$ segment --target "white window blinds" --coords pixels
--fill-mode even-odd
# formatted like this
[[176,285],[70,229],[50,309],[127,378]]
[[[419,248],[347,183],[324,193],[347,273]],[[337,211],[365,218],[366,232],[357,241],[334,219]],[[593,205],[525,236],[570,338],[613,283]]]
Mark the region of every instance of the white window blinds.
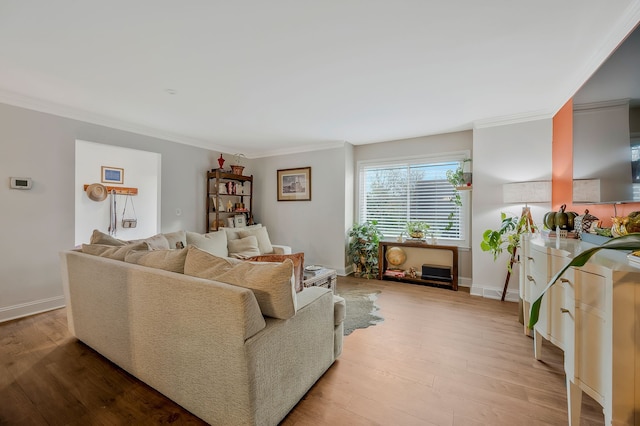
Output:
[[418,163],[366,164],[360,165],[359,186],[359,223],[376,220],[380,231],[388,238],[395,237],[405,230],[407,221],[425,221],[431,226],[430,231],[438,239],[466,241],[466,197],[462,197],[462,207],[457,205],[454,201],[455,190],[446,178],[446,170],[455,170],[462,161],[428,162],[426,160]]

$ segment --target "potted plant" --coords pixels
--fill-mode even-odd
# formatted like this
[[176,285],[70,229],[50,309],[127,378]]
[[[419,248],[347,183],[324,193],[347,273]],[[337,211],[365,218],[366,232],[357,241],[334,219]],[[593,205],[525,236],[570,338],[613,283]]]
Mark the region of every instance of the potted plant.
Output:
[[368,221],[362,224],[354,224],[348,235],[351,239],[348,249],[348,256],[355,266],[355,275],[359,277],[370,278],[378,276],[378,245],[383,236],[377,227],[377,221]]
[[406,225],[406,230],[410,237],[416,239],[423,239],[430,229],[430,225],[428,223],[421,221],[409,221]]
[[472,174],[469,170],[471,159],[464,159],[460,165],[454,170],[447,170],[446,175],[447,180],[456,190],[470,187],[472,183]]
[[[504,250],[513,255],[520,245],[522,235],[531,231],[527,223],[527,216],[521,216],[520,218],[513,216],[508,216],[504,213],[501,213],[501,226],[497,230],[487,229],[483,234],[483,239],[480,243],[481,250],[491,252],[495,261]],[[513,263],[510,259],[507,270],[511,271]]]

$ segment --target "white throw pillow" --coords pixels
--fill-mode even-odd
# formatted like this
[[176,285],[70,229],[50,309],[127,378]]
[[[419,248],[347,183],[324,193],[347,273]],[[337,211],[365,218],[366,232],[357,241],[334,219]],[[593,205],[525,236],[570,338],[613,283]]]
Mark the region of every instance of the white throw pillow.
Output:
[[255,236],[249,236],[247,237],[228,241],[228,245],[229,257],[232,257],[240,259],[245,259],[251,257],[260,255],[258,240]]
[[262,227],[262,225],[260,224],[254,224],[256,225],[245,226],[247,227],[235,228],[228,228],[230,227],[221,228],[226,232],[227,236],[227,240],[229,241],[241,238],[239,234],[240,231],[245,230],[254,229]]
[[187,245],[193,245],[216,256],[224,257],[228,257],[227,240],[227,234],[223,231],[218,231],[205,234],[201,234],[187,231],[186,236]]
[[294,316],[297,308],[293,276],[293,263],[289,258],[281,263],[267,263],[244,261],[238,261],[233,259],[217,257],[210,254],[193,246],[188,246],[185,264],[184,273],[188,275],[227,283],[252,290],[260,307],[262,314],[274,318],[287,319]]
[[168,240],[170,250],[171,249],[179,249],[186,248],[187,244],[186,237],[186,233],[183,229],[179,231],[177,231],[170,233],[163,233],[164,237]]
[[239,234],[241,238],[245,238],[250,236],[254,236],[257,238],[258,246],[260,253],[258,254],[271,254],[274,250],[269,238],[268,232],[266,227],[262,227],[258,228],[244,230],[240,230]]

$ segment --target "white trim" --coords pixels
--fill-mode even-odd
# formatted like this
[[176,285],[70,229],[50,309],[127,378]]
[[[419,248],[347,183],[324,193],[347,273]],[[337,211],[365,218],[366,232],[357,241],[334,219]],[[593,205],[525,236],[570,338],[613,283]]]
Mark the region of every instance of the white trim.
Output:
[[629,98],[623,98],[625,99],[610,100],[597,102],[578,104],[573,104],[573,111],[585,111],[587,110],[598,109],[616,107],[625,106],[629,106],[631,99]]
[[343,141],[339,142],[321,142],[313,144],[302,145],[295,147],[259,152],[255,152],[250,158],[254,159],[259,158],[302,153],[340,148],[344,147],[349,142]]
[[55,103],[22,95],[4,90],[0,90],[0,102],[15,106],[84,122],[108,127],[174,142],[214,151],[230,152],[234,152],[237,150],[232,147],[214,144],[208,141],[156,129],[96,113],[94,113]]
[[490,118],[474,121],[473,125],[473,129],[478,129],[522,123],[526,122],[535,121],[554,118],[555,112],[551,111],[535,111],[533,112],[529,112]]
[[36,314],[64,307],[65,305],[65,299],[62,295],[57,297],[47,298],[6,307],[0,308],[0,323],[11,320]]
[[[493,287],[484,287],[477,285],[471,285],[470,294],[474,296],[497,300],[501,300],[503,290],[499,288]],[[505,297],[505,301],[510,302],[518,302],[520,298],[518,289],[508,289]]]

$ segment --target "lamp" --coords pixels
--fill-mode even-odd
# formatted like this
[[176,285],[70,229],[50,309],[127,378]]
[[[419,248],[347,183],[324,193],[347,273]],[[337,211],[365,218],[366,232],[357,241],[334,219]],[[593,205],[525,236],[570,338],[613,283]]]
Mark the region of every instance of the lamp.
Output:
[[[521,219],[518,223],[518,228],[515,233],[519,234],[523,231],[522,226],[525,226],[527,231],[534,231],[534,225],[528,203],[542,203],[551,201],[551,181],[531,181],[527,182],[508,183],[503,184],[503,203],[523,203]],[[514,247],[510,254],[511,256],[501,300],[504,301],[513,265],[515,263],[517,247]],[[522,218],[527,218],[523,223]]]
[[503,203],[515,203],[524,204],[522,211],[521,217],[527,217],[526,224],[529,230],[533,230],[533,222],[528,204],[531,203],[542,203],[551,201],[551,181],[531,181],[527,182],[507,183],[503,185]]

